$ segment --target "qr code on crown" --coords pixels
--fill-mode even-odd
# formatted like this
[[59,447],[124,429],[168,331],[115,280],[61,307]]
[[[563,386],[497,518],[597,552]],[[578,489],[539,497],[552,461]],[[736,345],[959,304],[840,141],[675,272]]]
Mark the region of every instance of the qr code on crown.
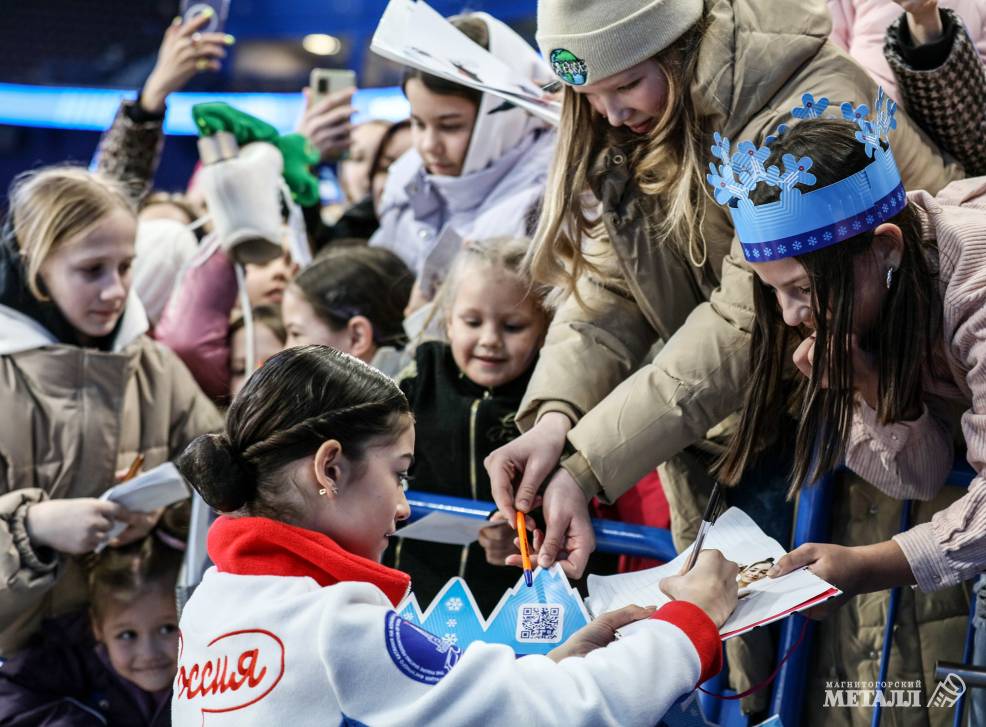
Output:
[[529,604],[519,606],[516,637],[519,642],[542,643],[557,643],[562,640],[564,608],[559,604]]

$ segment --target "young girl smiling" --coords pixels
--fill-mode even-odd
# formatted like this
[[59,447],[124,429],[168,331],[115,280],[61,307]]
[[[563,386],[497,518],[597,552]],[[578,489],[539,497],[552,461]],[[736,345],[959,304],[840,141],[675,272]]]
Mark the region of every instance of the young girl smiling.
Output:
[[[453,264],[438,300],[448,342],[430,341],[417,345],[414,364],[398,379],[415,415],[417,435],[414,467],[415,489],[490,502],[492,498],[488,476],[481,463],[490,452],[519,435],[513,421],[543,341],[548,319],[541,296],[530,285],[521,268],[527,245],[527,239],[494,238],[466,243]],[[514,531],[497,517],[498,524],[481,531],[479,543],[464,547],[416,540],[401,540],[395,545],[393,564],[411,575],[419,601],[426,605],[452,576],[465,577],[481,609],[489,614],[506,589],[516,584],[518,570],[504,567],[505,558],[513,552]]]

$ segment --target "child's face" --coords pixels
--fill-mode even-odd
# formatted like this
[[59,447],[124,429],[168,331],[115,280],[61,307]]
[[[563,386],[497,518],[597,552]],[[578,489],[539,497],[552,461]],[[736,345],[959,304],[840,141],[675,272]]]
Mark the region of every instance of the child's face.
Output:
[[473,265],[462,271],[461,280],[457,287],[447,326],[447,333],[455,362],[461,371],[473,382],[483,387],[497,387],[515,380],[528,369],[543,342],[547,321],[544,311],[528,293],[527,286],[516,276],[484,265]]
[[612,127],[624,126],[637,134],[645,134],[652,130],[667,106],[669,89],[667,77],[656,60],[647,59],[626,70],[596,82],[572,88],[575,92],[586,96],[594,111],[605,119]]
[[41,267],[41,277],[51,297],[70,324],[85,337],[99,338],[112,332],[124,311],[131,283],[131,268],[135,250],[136,222],[134,216],[123,210],[114,210],[85,233],[65,242],[46,258]]
[[405,89],[411,112],[411,135],[413,146],[417,150],[430,174],[442,176],[459,176],[463,168],[478,110],[474,103],[459,96],[433,93],[419,78],[412,78],[407,81]]
[[339,331],[333,331],[317,312],[295,285],[286,290],[282,307],[282,313],[287,335],[286,347],[293,347],[312,344],[327,345],[346,353],[352,353],[349,336],[345,328]]
[[245,264],[245,282],[248,296],[251,306],[266,305],[280,305],[286,288],[295,274],[297,266],[291,261],[290,252],[285,254],[265,264]]
[[118,674],[147,692],[156,692],[169,688],[175,677],[178,652],[178,633],[175,597],[173,590],[157,585],[129,603],[122,603],[111,600],[106,604],[102,618],[93,621],[94,635],[106,648],[111,664]]
[[342,468],[343,475],[336,481],[337,493],[318,497],[319,508],[315,513],[312,528],[327,535],[348,551],[365,558],[379,562],[397,528],[397,522],[405,520],[411,512],[404,493],[407,472],[413,462],[414,440],[414,428],[408,418],[407,426],[396,440],[367,449],[362,461],[354,464],[346,460]]
[[[231,397],[239,393],[246,381],[246,331],[242,326],[233,335],[230,342],[230,393]],[[254,343],[256,360],[253,368],[258,368],[268,359],[280,351],[284,346],[274,333],[268,326],[258,323],[254,327]]]

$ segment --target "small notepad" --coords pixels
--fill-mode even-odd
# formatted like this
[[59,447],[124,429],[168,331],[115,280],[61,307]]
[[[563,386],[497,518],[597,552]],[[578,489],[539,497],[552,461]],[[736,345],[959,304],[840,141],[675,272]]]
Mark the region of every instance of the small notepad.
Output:
[[[171,505],[189,497],[190,492],[181,475],[172,462],[166,462],[128,481],[111,488],[104,493],[100,499],[116,502],[132,512],[148,512]],[[109,532],[104,542],[109,542],[126,529],[126,524],[117,522]],[[103,545],[96,549],[101,550]]]

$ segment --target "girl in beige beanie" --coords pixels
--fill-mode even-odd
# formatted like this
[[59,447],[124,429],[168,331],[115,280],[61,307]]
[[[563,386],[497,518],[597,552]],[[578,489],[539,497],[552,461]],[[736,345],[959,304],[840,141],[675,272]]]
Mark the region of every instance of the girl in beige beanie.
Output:
[[[800,105],[804,93],[857,104],[873,101],[877,88],[865,71],[828,41],[831,24],[825,0],[539,0],[537,39],[543,55],[564,85],[558,144],[529,261],[535,282],[557,286],[562,298],[516,420],[525,434],[493,453],[486,462],[497,504],[512,523],[515,508],[527,511],[540,491],[548,531],[538,561],[544,567],[558,560],[569,575],[580,575],[595,544],[586,504],[594,495],[611,502],[657,466],[671,507],[673,535],[679,548],[693,539],[711,483],[710,470],[730,430],[727,418],[739,407],[749,378],[750,334],[753,324],[752,282],[727,213],[708,201],[706,178],[714,130],[731,139],[761,142]],[[895,150],[904,184],[935,192],[959,173],[904,115],[899,115]],[[741,483],[729,495],[734,503],[755,494],[774,518],[763,526],[785,540],[791,523],[782,488],[764,493],[766,477]],[[879,645],[858,654],[846,649],[839,669],[850,663],[872,668]],[[875,488],[859,479],[852,485],[878,497]],[[784,467],[779,462],[765,462],[768,474]],[[649,354],[659,340],[665,344],[656,355]]]

